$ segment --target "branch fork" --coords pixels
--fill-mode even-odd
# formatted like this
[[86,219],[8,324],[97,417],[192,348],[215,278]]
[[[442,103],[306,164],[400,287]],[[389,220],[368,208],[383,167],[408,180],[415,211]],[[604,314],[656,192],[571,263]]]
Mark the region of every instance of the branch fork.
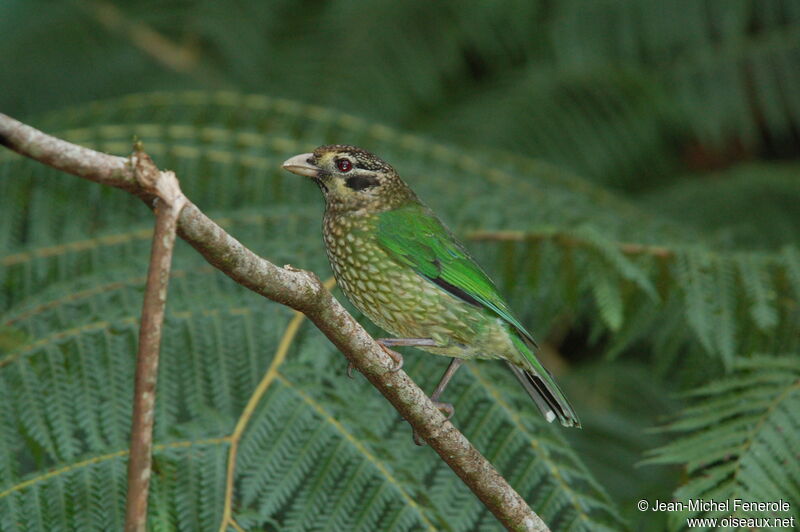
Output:
[[137,182],[144,192],[155,197],[157,202],[161,202],[174,211],[173,217],[177,219],[180,212],[186,204],[187,200],[182,192],[177,177],[173,171],[160,171],[148,154],[144,152],[141,142],[135,142],[135,150],[130,157],[129,163]]
[[155,197],[156,220],[142,313],[138,346],[131,432],[131,442],[128,466],[128,482],[125,532],[146,532],[147,508],[152,461],[153,429],[159,355],[171,265],[179,215],[187,201],[173,172],[159,170],[151,159],[142,149],[141,143],[137,143],[129,163],[136,181],[144,193]]

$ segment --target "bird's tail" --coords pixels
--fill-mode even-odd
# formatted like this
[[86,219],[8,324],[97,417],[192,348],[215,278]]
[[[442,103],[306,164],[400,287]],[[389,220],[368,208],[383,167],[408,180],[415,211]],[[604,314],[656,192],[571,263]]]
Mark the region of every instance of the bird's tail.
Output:
[[539,362],[528,343],[514,334],[513,340],[526,361],[528,367],[524,369],[509,362],[508,364],[548,422],[558,419],[563,426],[580,428],[581,424],[574,410],[548,370]]

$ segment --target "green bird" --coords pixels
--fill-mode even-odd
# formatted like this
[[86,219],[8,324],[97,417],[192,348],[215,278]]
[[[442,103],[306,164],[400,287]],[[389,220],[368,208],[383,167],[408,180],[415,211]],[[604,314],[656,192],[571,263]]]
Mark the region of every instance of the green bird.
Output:
[[326,203],[323,225],[324,244],[337,282],[352,304],[373,322],[396,337],[377,340],[401,367],[403,358],[389,346],[414,346],[431,353],[454,357],[430,399],[450,417],[455,412],[453,406],[438,399],[464,359],[501,359],[506,361],[549,423],[557,418],[563,426],[581,427],[577,415],[551,375],[534,354],[537,345],[531,335],[514,315],[491,280],[431,209],[423,204],[391,166],[366,150],[346,145],[327,145],[289,159],[282,166],[290,172],[311,178],[322,190]]

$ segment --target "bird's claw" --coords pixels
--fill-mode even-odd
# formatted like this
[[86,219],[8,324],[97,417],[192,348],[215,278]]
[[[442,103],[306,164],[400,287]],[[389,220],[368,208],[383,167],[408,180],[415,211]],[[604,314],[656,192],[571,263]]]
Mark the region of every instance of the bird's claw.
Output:
[[[433,404],[446,416],[446,421],[449,421],[453,416],[455,412],[455,408],[451,403],[447,403],[434,400],[432,400]],[[413,437],[414,443],[418,446],[425,446],[426,442],[422,439],[416,431],[413,431]]]
[[389,371],[393,372],[397,372],[403,367],[404,361],[403,356],[399,353],[387,347],[383,343],[379,342],[378,343],[384,351],[395,363],[394,367],[392,367]]
[[453,416],[455,412],[454,406],[450,403],[435,401],[433,401],[434,405],[444,414],[446,415],[446,420],[449,421]]
[[[378,344],[390,358],[395,362],[394,366],[388,371],[392,372],[396,372],[400,370],[403,366],[404,362],[403,356],[399,353],[387,347],[378,339]],[[354,378],[353,374],[353,370],[356,369],[355,366],[352,362],[348,362],[347,371],[347,376],[350,378]]]

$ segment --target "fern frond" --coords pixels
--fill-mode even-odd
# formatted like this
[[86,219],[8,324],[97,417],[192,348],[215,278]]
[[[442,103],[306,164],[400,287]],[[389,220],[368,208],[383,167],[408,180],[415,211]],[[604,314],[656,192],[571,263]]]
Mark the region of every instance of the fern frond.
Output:
[[620,291],[619,281],[593,269],[590,280],[591,286],[598,309],[603,319],[611,330],[615,331],[619,330],[622,325],[624,317],[624,305]]
[[[341,376],[325,376],[331,366],[344,363],[326,346],[300,338],[296,341],[308,352],[286,365],[244,437],[237,467],[244,520],[252,526],[276,522],[289,529],[301,529],[334,523],[342,527],[410,529],[419,527],[465,529],[481,522],[486,529],[497,526],[467,489],[430,451],[421,455],[411,443],[409,430],[368,385],[355,386]],[[26,523],[26,529],[72,528],[89,519],[91,526],[116,527],[124,514],[124,452],[130,415],[133,356],[137,325],[135,316],[112,315],[100,322],[84,321],[72,330],[58,331],[67,321],[48,320],[57,331],[10,354],[0,371],[0,388],[14,395],[17,408],[6,411],[8,426],[24,427],[19,433],[4,430],[0,456],[11,456],[22,468],[4,468],[0,495],[1,513]],[[246,366],[259,376],[268,360],[263,351],[275,345],[288,313],[253,298],[246,291],[230,292],[228,283],[202,270],[187,270],[174,279],[174,302],[165,324],[164,363],[159,381],[152,528],[203,528],[219,519],[223,494],[226,437],[252,386],[253,375],[241,369]],[[616,520],[607,498],[559,437],[551,443],[532,443],[543,437],[516,421],[517,426],[497,425],[485,396],[475,403],[466,395],[461,401],[468,430],[470,413],[491,423],[475,426],[472,437],[488,446],[487,452],[500,466],[526,473],[515,480],[532,501],[551,501],[545,508],[555,520],[576,521],[585,531]],[[14,326],[23,328],[49,314],[63,313],[78,303],[79,310],[107,305],[107,301],[129,301],[134,310],[138,283],[123,280],[108,284],[108,275],[85,276],[76,283],[104,288],[82,292],[78,298],[47,296],[18,313],[12,311]],[[43,522],[29,522],[20,516],[32,511],[29,503],[51,495],[40,490],[77,494],[68,511],[50,504],[35,508]],[[322,375],[303,361],[326,359]],[[430,376],[433,362],[427,358],[416,374]],[[563,468],[565,477],[553,485],[545,480]],[[202,307],[198,308],[195,295],[204,286]],[[195,446],[210,439],[216,442],[208,449]],[[117,491],[104,489],[110,481],[119,484]],[[442,508],[452,509],[460,517],[452,519]],[[486,442],[479,435],[492,433],[496,437]],[[432,488],[442,482],[447,485],[446,491]],[[102,511],[92,511],[94,504],[102,504]],[[435,479],[424,473],[436,469]],[[101,478],[113,472],[114,480]]]
[[[358,144],[387,159],[458,235],[491,235],[466,242],[542,346],[542,356],[575,401],[587,428],[573,448],[530,413],[530,403],[501,369],[480,362],[456,377],[451,389],[458,424],[556,530],[660,526],[631,511],[636,492],[664,497],[677,480],[666,473],[627,470],[644,447],[664,445],[671,432],[644,435],[642,430],[675,409],[674,392],[700,387],[694,403],[672,427],[691,435],[674,449],[698,471],[690,477],[693,493],[724,492],[733,469],[764,494],[797,491],[793,463],[776,470],[798,433],[794,410],[776,407],[757,431],[745,460],[725,455],[796,368],[791,358],[766,355],[800,352],[800,289],[798,145],[800,126],[800,3],[795,0],[681,0],[499,0],[492,2],[316,2],[298,18],[296,1],[124,2],[117,0],[39,4],[13,0],[0,3],[0,33],[3,80],[0,109],[74,142],[124,156],[137,136],[161,167],[175,170],[188,197],[250,248],[281,264],[329,272],[318,230],[323,206],[317,190],[279,169],[286,157],[329,143]],[[0,149],[0,531],[122,529],[125,466],[135,341],[152,221],[150,210],[120,191],[66,177]],[[361,381],[341,380],[343,362],[311,327],[301,330],[243,437],[234,486],[234,515],[243,529],[362,528],[496,530],[496,521],[428,451],[410,446],[407,426]],[[290,315],[235,286],[179,242],[171,287],[156,409],[156,451],[149,529],[217,529],[227,446],[232,427],[272,358]],[[429,389],[442,361],[409,354],[406,368]],[[156,36],[157,48],[179,53],[178,64],[164,59],[135,35]]]
[[797,247],[789,245],[785,247],[782,252],[782,262],[786,271],[786,275],[794,297],[795,302],[800,302],[800,252]]
[[[800,498],[800,491],[796,482],[800,472],[796,456],[799,449],[795,435],[800,429],[800,417],[796,414],[800,408],[800,365],[796,354],[780,357],[756,356],[750,359],[737,359],[731,376],[703,387],[692,393],[694,405],[686,409],[678,420],[664,427],[664,431],[681,434],[678,440],[652,451],[645,463],[654,464],[684,464],[690,479],[674,493],[678,500],[698,499],[764,501],[783,499],[789,501],[794,515]],[[685,514],[680,514],[673,522],[674,527],[679,528]],[[737,512],[733,515],[756,515],[751,512]],[[790,517],[785,514],[774,514],[778,517]],[[723,515],[717,511],[707,515]]]
[[781,136],[800,118],[792,93],[800,88],[798,76],[783,77],[782,73],[796,58],[800,44],[800,16],[790,2],[773,0],[755,10],[746,2],[733,7],[723,2],[711,2],[704,8],[694,3],[672,3],[611,1],[580,2],[570,0],[559,3],[552,31],[557,47],[557,61],[564,70],[583,72],[615,67],[635,70],[662,88],[671,87],[670,94],[664,100],[703,141],[723,146],[732,136],[750,146],[759,143],[757,127],[766,127],[770,135]]
[[[679,388],[717,374],[738,355],[798,346],[794,292],[771,293],[794,285],[793,251],[749,251],[664,217],[551,165],[481,149],[470,153],[327,109],[257,96],[197,92],[139,95],[74,109],[59,116],[68,137],[111,151],[126,153],[132,135],[137,134],[160,163],[177,171],[188,194],[247,245],[277,261],[324,272],[328,269],[317,231],[322,206],[316,192],[277,170],[287,155],[347,136],[387,157],[457,232],[494,235],[470,245],[541,339],[554,324],[585,323],[594,342],[615,357],[635,353]],[[72,200],[94,193],[86,184],[34,170],[20,158],[0,156],[0,212],[9,213],[0,234],[3,245],[0,275],[4,330],[0,331],[0,384],[13,404],[3,422],[18,429],[0,437],[0,482],[12,488],[44,471],[121,450],[127,442],[132,361],[136,329],[149,229],[142,218],[150,213],[115,191],[103,192],[98,213],[73,209]],[[248,526],[311,528],[323,525],[414,528],[427,520],[434,528],[489,529],[497,525],[442,465],[408,445],[407,427],[366,387],[342,384],[331,369],[341,362],[318,334],[299,334],[291,353],[244,436],[236,470],[234,515]],[[288,317],[209,269],[191,249],[177,246],[156,415],[156,444],[225,438],[263,372]],[[458,378],[451,389],[460,413],[456,422],[555,528],[614,529],[625,525],[605,493],[561,438],[544,429],[513,382],[487,393],[508,378],[486,363]],[[222,450],[163,459],[152,518],[152,528],[189,527],[218,517]],[[41,506],[42,526],[69,523],[72,511]],[[423,382],[441,369],[426,358],[407,369]],[[119,496],[75,487],[109,508]],[[90,518],[116,524],[118,508]],[[34,501],[14,502],[14,516],[29,510]],[[377,494],[362,506],[354,504],[367,492]],[[309,507],[328,508],[308,516]]]
[[656,212],[700,230],[720,248],[738,248],[744,250],[754,250],[774,251],[787,244],[793,243],[800,226],[800,218],[796,206],[800,198],[800,184],[796,178],[798,173],[797,165],[789,163],[762,162],[737,165],[725,170],[712,173],[701,179],[691,175],[676,178],[669,184],[639,197],[640,201]]
[[769,271],[761,264],[756,263],[754,258],[750,256],[737,261],[740,275],[748,296],[751,301],[750,314],[757,327],[764,332],[768,332],[776,326],[778,321],[778,314],[773,302],[776,298],[775,289],[771,286]]

